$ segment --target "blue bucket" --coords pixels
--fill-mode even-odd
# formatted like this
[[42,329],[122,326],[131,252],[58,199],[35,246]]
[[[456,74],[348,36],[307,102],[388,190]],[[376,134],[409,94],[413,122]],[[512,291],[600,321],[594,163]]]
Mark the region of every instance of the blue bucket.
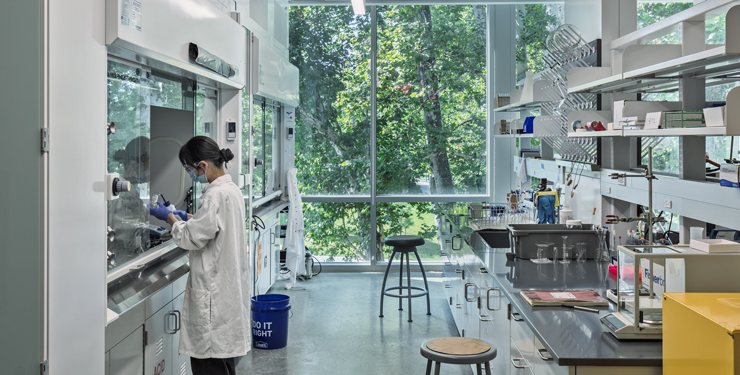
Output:
[[289,303],[290,297],[285,295],[275,294],[264,294],[266,295],[252,296],[251,301],[252,329],[252,340],[254,348],[265,349],[277,349],[287,346],[288,329],[289,311],[291,307]]

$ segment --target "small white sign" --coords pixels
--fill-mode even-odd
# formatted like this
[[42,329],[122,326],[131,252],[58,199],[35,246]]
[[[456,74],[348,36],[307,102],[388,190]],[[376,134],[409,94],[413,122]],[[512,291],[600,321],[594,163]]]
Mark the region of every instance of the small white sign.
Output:
[[663,120],[663,112],[651,112],[646,114],[644,129],[658,129],[661,127]]
[[550,293],[552,296],[553,297],[557,299],[576,299],[576,298],[572,293],[566,292],[560,292],[558,293]]

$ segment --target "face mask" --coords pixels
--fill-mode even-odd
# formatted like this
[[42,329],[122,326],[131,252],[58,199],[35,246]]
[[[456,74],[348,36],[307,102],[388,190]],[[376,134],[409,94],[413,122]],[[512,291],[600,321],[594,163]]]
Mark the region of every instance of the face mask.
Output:
[[203,184],[207,184],[208,182],[205,171],[202,175],[198,176],[195,172],[196,171],[188,171],[189,174],[191,179],[195,182],[198,182]]

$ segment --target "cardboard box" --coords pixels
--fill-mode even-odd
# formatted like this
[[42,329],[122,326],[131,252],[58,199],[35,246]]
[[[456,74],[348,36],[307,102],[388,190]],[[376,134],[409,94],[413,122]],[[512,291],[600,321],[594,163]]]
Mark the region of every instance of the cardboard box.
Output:
[[740,165],[736,164],[721,164],[720,169],[720,185],[725,187],[740,188]]

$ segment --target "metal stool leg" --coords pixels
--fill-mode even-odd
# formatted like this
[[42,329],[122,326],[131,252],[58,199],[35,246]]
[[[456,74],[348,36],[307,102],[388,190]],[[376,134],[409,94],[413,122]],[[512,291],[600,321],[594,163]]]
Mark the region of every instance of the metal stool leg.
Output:
[[486,375],[491,375],[490,362],[486,362],[485,365],[485,367]]
[[435,375],[440,375],[440,371],[441,363],[439,362],[435,362]]
[[482,375],[482,368],[480,363],[476,363],[477,375]]
[[427,297],[426,295],[427,303],[427,315],[431,315],[430,308],[430,302],[429,289],[427,280],[423,266],[419,256],[416,250],[414,252],[420,267],[421,272],[423,277],[425,288],[427,292]]
[[[399,295],[402,295],[403,289],[403,265],[404,253],[400,253],[400,258],[399,279]],[[397,310],[401,311],[403,310],[402,305],[402,298],[398,298],[399,302],[399,309]]]
[[411,287],[410,274],[410,261],[409,254],[407,251],[406,256],[407,275],[408,295],[408,303],[409,317],[408,322],[412,322],[412,314],[411,299],[412,301],[411,295],[412,291]]
[[383,302],[385,290],[386,283],[389,271],[391,267],[392,261],[396,253],[395,254],[395,250],[388,261],[388,264],[385,273],[383,281],[381,290],[380,309],[380,313],[379,317],[384,317],[383,312]]
[[432,360],[428,360],[426,371],[426,375],[430,375],[431,373],[432,364]]

